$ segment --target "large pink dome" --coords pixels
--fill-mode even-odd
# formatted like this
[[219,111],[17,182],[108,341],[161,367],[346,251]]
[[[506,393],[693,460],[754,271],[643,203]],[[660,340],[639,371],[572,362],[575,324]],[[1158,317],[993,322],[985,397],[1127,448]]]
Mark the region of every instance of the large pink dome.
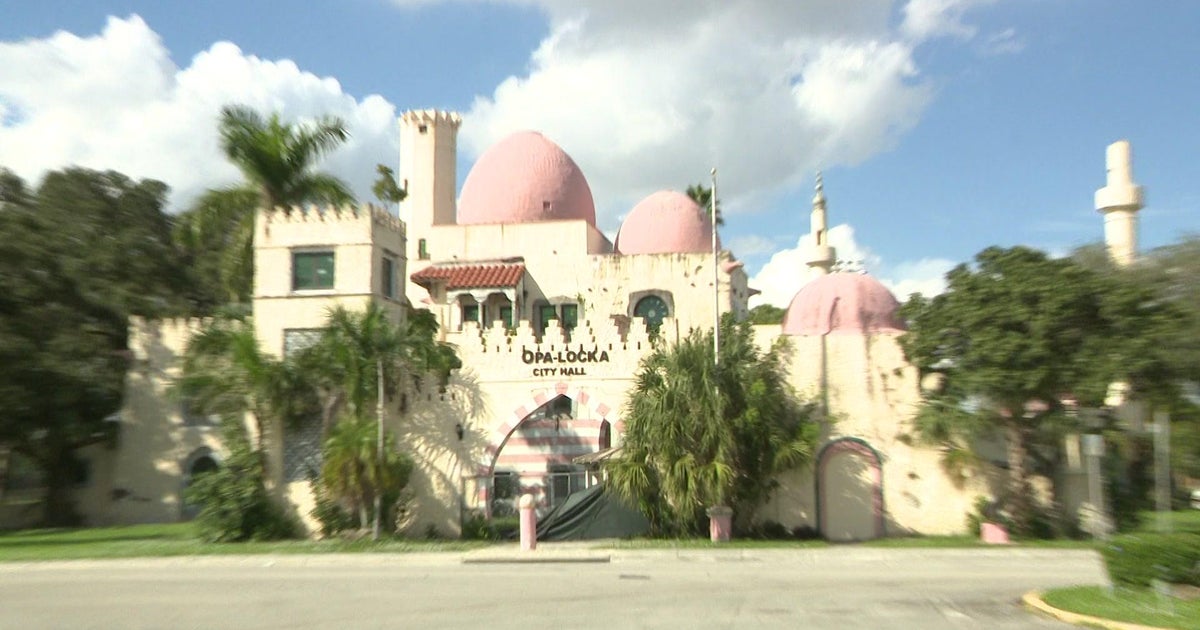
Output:
[[458,203],[457,224],[490,224],[582,219],[595,226],[595,208],[590,188],[582,172],[573,160],[558,146],[536,131],[522,131],[514,134],[494,145],[482,154],[466,178]]
[[814,279],[797,292],[787,310],[782,323],[782,333],[792,335],[819,335],[829,333],[863,333],[900,332],[906,329],[897,314],[899,303],[892,293],[877,280],[869,276],[855,273],[835,273]]
[[711,251],[712,225],[708,215],[687,195],[674,191],[661,191],[652,194],[637,204],[626,217],[617,235],[614,248],[619,254],[696,253]]

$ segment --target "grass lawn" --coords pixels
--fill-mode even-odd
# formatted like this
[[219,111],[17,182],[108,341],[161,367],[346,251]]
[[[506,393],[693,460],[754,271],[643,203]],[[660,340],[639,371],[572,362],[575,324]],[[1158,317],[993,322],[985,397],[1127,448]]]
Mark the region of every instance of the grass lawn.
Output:
[[486,544],[472,541],[434,541],[395,539],[372,542],[369,538],[355,541],[339,540],[296,540],[269,542],[223,543],[206,543],[196,539],[191,523],[176,523],[65,530],[30,530],[0,533],[0,561],[24,561],[102,558],[158,557],[191,555],[348,553],[361,552],[394,553],[428,551],[462,551],[480,547]]
[[1048,591],[1043,596],[1043,600],[1052,606],[1062,610],[1120,621],[1165,628],[1175,628],[1183,630],[1200,630],[1200,600],[1185,601],[1176,599],[1164,600],[1152,590],[1139,590],[1117,589],[1110,593],[1105,587],[1091,586],[1078,586]]

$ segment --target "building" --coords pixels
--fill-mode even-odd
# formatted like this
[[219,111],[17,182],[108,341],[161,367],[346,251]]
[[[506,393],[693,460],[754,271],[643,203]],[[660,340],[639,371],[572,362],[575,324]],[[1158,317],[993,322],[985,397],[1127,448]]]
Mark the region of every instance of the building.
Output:
[[[464,365],[445,386],[413,387],[393,411],[389,427],[417,463],[410,529],[455,534],[468,514],[499,515],[511,510],[517,492],[532,492],[546,508],[593,480],[577,460],[600,457],[621,442],[623,410],[640,360],[657,341],[673,342],[693,327],[709,328],[720,312],[745,317],[751,290],[741,263],[728,251],[713,252],[716,239],[709,214],[682,193],[661,190],[631,208],[613,242],[596,228],[594,201],[585,176],[564,150],[537,132],[517,132],[483,153],[455,196],[457,114],[427,110],[406,112],[400,119],[402,184],[410,191],[397,217],[377,208],[281,208],[261,210],[255,225],[254,319],[260,344],[280,357],[312,340],[330,306],[381,303],[398,321],[408,305],[435,313],[444,340],[455,345]],[[813,278],[793,299],[782,325],[756,327],[756,338],[765,344],[786,335],[796,349],[788,378],[798,391],[820,402],[828,421],[814,469],[791,472],[759,516],[790,527],[813,527],[832,539],[849,540],[907,533],[960,532],[976,497],[989,494],[986,478],[951,478],[942,470],[937,451],[916,445],[909,424],[921,399],[917,371],[905,362],[896,340],[903,331],[896,298],[870,275],[831,272],[836,254],[826,241],[827,204],[819,178],[810,218],[816,244],[807,263]],[[88,518],[95,523],[170,521],[189,516],[180,494],[193,474],[220,464],[222,447],[212,421],[189,413],[169,392],[181,352],[200,321],[131,321],[133,356],[118,449],[98,456],[93,484],[79,493]],[[266,431],[272,483],[302,517],[313,507],[306,473],[319,464],[321,427],[316,419],[307,426]]]

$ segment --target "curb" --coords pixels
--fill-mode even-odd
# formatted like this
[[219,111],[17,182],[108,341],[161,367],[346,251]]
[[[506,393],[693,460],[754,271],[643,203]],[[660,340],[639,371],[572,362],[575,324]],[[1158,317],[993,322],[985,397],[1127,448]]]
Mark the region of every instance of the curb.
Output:
[[1111,630],[1173,630],[1165,627],[1149,626],[1118,621],[1061,610],[1051,606],[1041,599],[1041,593],[1037,591],[1029,591],[1022,596],[1022,601],[1026,606],[1044,614],[1064,622],[1076,625],[1086,625],[1104,628]]

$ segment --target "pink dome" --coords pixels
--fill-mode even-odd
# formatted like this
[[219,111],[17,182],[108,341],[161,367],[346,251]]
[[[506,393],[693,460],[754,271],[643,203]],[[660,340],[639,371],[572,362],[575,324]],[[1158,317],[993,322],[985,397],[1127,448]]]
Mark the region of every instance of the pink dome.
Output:
[[712,225],[708,215],[687,195],[674,191],[661,191],[652,194],[637,204],[626,217],[617,235],[614,248],[620,254],[698,253],[711,251]]
[[595,208],[590,188],[582,172],[573,160],[558,146],[536,131],[522,131],[514,134],[494,145],[482,154],[466,178],[458,204],[457,224],[490,224],[582,219],[595,226]]
[[806,285],[795,295],[783,319],[782,333],[792,335],[819,335],[829,333],[859,333],[902,332],[906,328],[896,313],[900,303],[885,286],[870,276],[852,273],[836,273],[819,277]]

